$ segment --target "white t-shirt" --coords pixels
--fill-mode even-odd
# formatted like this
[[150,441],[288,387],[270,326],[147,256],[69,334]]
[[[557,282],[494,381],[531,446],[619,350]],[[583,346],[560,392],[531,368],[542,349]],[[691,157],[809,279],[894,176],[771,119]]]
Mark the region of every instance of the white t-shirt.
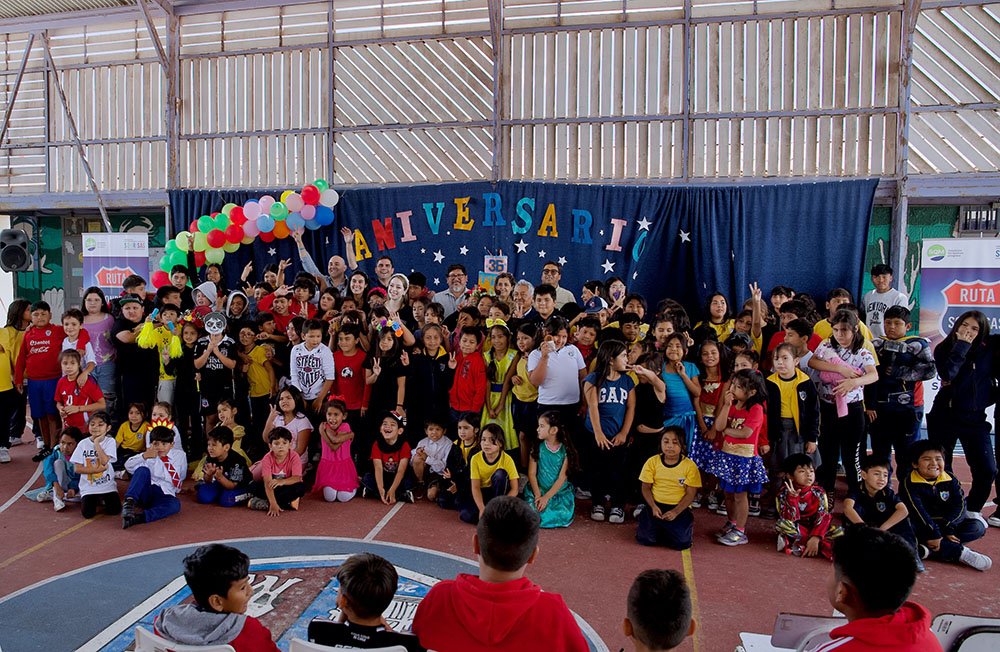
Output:
[[[176,496],[180,489],[180,484],[175,484],[170,475],[164,462],[159,457],[145,458],[141,454],[130,457],[125,464],[125,469],[130,473],[134,474],[137,469],[142,466],[149,468],[151,483],[159,487],[165,495]],[[188,463],[186,455],[182,449],[172,448],[166,455],[178,476],[178,483],[182,483],[187,474]]]
[[[117,459],[116,442],[114,436],[106,436],[100,446],[108,458],[108,466],[102,474],[80,474],[79,487],[81,497],[91,495],[117,492],[117,486],[115,482],[111,465]],[[100,462],[92,438],[87,437],[78,444],[70,460],[74,464],[95,464]]]
[[883,321],[884,314],[889,307],[898,306],[908,306],[908,299],[905,294],[891,287],[886,293],[879,293],[874,290],[870,291],[863,296],[863,308],[865,312],[865,321],[876,338],[885,336]]
[[307,401],[315,400],[319,395],[324,382],[336,379],[334,358],[332,353],[328,347],[322,343],[312,350],[307,349],[304,341],[292,347],[290,365],[290,383],[300,390]]
[[[815,357],[828,362],[835,358],[839,358],[848,365],[860,369],[877,366],[872,353],[862,347],[856,353],[844,348],[835,349],[826,341],[819,345],[814,353]],[[817,386],[817,391],[821,400],[831,404],[835,401],[834,384],[821,381]],[[864,392],[863,387],[856,387],[846,394],[848,404],[864,400]]]
[[[96,366],[96,356],[91,343],[87,342],[84,352],[81,355],[81,370],[86,367],[90,363],[94,363]],[[64,338],[62,345],[62,351],[76,349],[78,341],[70,342],[68,338]]]
[[[274,427],[284,427],[289,430],[292,435],[292,450],[296,449],[299,436],[303,430],[313,430],[312,424],[304,415],[298,414],[286,425],[283,414],[278,414],[274,421]],[[300,457],[304,466],[308,461],[308,448]]]
[[[579,371],[585,368],[586,364],[578,348],[568,343],[560,349],[549,354],[545,379],[538,389],[538,403],[544,405],[569,405],[580,402],[580,386]],[[537,349],[529,354],[527,366],[529,374],[539,365],[541,358],[541,351]]]

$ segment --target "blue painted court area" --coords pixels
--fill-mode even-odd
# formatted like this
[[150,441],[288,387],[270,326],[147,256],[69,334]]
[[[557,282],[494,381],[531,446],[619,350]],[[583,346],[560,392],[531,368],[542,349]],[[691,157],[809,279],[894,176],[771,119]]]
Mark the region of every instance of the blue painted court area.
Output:
[[[134,627],[140,625],[152,629],[153,618],[163,609],[192,599],[182,576],[182,559],[198,546],[186,545],[141,553],[103,562],[32,585],[0,601],[0,645],[5,652],[78,650],[84,652],[121,652],[132,648]],[[250,574],[255,593],[246,613],[260,619],[271,631],[280,648],[287,650],[292,638],[305,638],[308,621],[317,616],[336,618],[336,570],[344,559],[357,552],[373,552],[393,562],[399,574],[397,593],[385,617],[396,631],[409,631],[417,605],[436,582],[463,573],[476,573],[478,567],[472,562],[453,555],[413,547],[352,539],[319,537],[290,537],[226,541],[251,556]],[[593,651],[608,650],[591,627],[577,617]]]

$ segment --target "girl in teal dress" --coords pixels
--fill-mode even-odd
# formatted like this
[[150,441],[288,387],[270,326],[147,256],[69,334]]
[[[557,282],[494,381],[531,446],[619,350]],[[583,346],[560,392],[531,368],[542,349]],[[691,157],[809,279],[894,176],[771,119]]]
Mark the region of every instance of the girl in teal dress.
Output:
[[529,462],[528,485],[525,491],[525,499],[540,514],[540,528],[568,527],[573,520],[575,508],[574,489],[567,479],[569,469],[577,467],[577,455],[569,437],[562,425],[558,411],[547,411],[538,417],[537,437],[533,443]]

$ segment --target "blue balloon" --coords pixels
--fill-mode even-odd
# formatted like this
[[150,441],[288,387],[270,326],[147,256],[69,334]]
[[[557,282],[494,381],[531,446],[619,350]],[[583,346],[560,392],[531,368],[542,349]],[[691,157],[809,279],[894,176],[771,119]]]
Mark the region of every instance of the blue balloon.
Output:
[[290,230],[294,231],[301,228],[306,225],[306,220],[297,212],[291,212],[286,218],[286,225]]
[[314,221],[318,222],[322,226],[327,226],[333,223],[334,219],[334,212],[328,207],[320,205],[316,207],[316,214]]
[[316,219],[305,221],[305,227],[309,230],[317,230],[323,227]]
[[257,220],[257,226],[260,232],[264,233],[268,233],[272,232],[275,226],[275,220],[268,215],[261,215]]

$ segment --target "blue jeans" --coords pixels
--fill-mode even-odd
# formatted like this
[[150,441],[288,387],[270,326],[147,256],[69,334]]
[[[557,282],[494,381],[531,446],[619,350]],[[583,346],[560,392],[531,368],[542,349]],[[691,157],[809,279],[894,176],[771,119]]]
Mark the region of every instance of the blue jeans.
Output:
[[141,466],[135,470],[125,497],[134,499],[137,505],[143,508],[147,523],[168,517],[179,512],[181,507],[180,502],[176,497],[166,494],[156,485],[152,483],[149,467]]
[[106,403],[106,409],[110,415],[115,415],[117,393],[116,364],[113,360],[105,363],[97,365],[91,375],[103,393]]
[[210,504],[217,503],[223,507],[232,507],[247,501],[251,495],[248,487],[242,487],[238,486],[230,490],[224,489],[218,482],[203,482],[196,485],[196,501],[201,504]]
[[[499,469],[491,475],[491,486],[482,488],[482,493],[484,505],[494,498],[505,495],[510,489],[510,479],[507,472],[503,469]],[[480,516],[478,508],[470,495],[465,505],[461,506],[459,516],[462,521],[471,524],[477,524]]]

